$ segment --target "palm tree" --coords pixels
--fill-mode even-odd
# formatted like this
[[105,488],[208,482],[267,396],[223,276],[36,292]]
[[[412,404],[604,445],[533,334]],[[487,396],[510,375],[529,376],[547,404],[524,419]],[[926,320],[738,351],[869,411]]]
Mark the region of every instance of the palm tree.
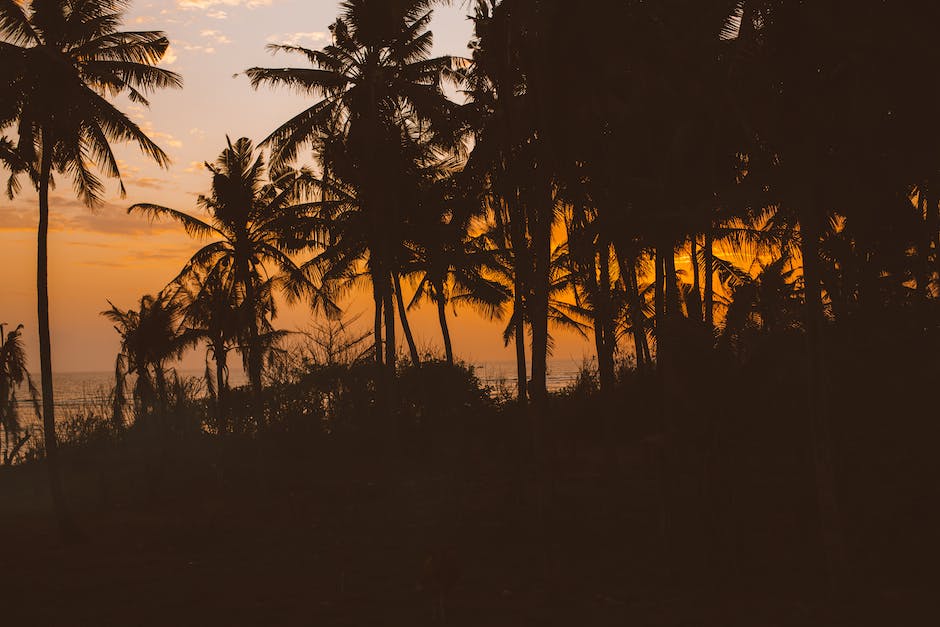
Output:
[[49,220],[49,191],[54,171],[71,178],[76,194],[89,206],[97,205],[104,190],[102,182],[90,168],[92,164],[108,176],[121,180],[119,165],[110,147],[111,141],[135,142],[148,157],[165,167],[170,161],[167,156],[140,128],[106,98],[125,94],[135,103],[148,105],[147,95],[156,89],[181,86],[181,78],[175,73],[156,67],[170,44],[162,32],[119,32],[127,0],[3,0],[0,6],[0,81],[6,86],[0,103],[0,129],[16,125],[18,151],[25,162],[36,165],[39,212],[37,277],[40,354],[45,450],[50,469],[51,493],[63,532],[70,529],[62,498],[55,431],[49,311],[47,251]]
[[241,328],[239,311],[237,307],[231,273],[226,273],[223,268],[203,270],[196,268],[190,278],[181,280],[176,298],[181,305],[184,323],[192,334],[198,335],[207,345],[207,357],[211,356],[215,364],[215,376],[214,385],[207,371],[207,382],[215,398],[218,428],[222,433],[227,429],[226,408],[229,370],[227,360],[229,350],[236,347]]
[[[310,248],[316,224],[313,219],[314,203],[301,203],[313,179],[309,172],[281,168],[268,171],[270,181],[265,180],[266,169],[263,157],[256,154],[250,139],[241,138],[232,145],[230,141],[215,163],[205,165],[213,177],[211,193],[198,199],[197,205],[209,215],[207,220],[177,210],[152,204],[134,204],[127,211],[143,213],[152,219],[169,218],[180,223],[190,236],[214,239],[196,252],[181,270],[174,283],[194,279],[199,272],[205,272],[230,290],[233,304],[239,313],[247,372],[256,403],[260,403],[264,349],[263,333],[274,304],[268,296],[274,290],[282,291],[291,302],[317,292],[307,273],[291,256]],[[320,304],[330,312],[337,310],[330,300]],[[260,406],[256,405],[256,419],[261,419]],[[270,274],[273,280],[273,288],[266,278]]]
[[4,335],[4,324],[0,324],[0,429],[3,433],[2,456],[0,462],[4,466],[11,465],[22,447],[29,439],[30,433],[20,436],[22,430],[17,410],[18,400],[16,394],[17,388],[26,382],[38,417],[41,416],[38,404],[38,392],[26,368],[26,355],[22,340],[22,324]]
[[118,429],[124,426],[123,415],[125,379],[128,374],[136,375],[133,397],[138,419],[156,416],[159,428],[166,428],[165,416],[168,405],[168,362],[180,358],[185,350],[197,342],[197,337],[182,327],[182,311],[178,303],[165,293],[161,293],[156,296],[145,295],[140,300],[138,309],[122,310],[109,301],[111,308],[100,313],[113,323],[121,338],[121,349],[117,356],[115,370],[115,422]]
[[393,370],[395,360],[393,286],[395,243],[407,210],[402,194],[401,176],[412,165],[402,154],[409,142],[408,133],[416,128],[425,141],[445,145],[452,145],[456,105],[445,96],[441,81],[454,62],[450,57],[430,58],[433,36],[427,29],[432,13],[432,0],[404,0],[380,3],[374,0],[346,0],[340,16],[331,27],[333,43],[318,51],[295,46],[271,45],[269,50],[303,55],[313,68],[252,68],[246,71],[254,87],[268,85],[295,88],[318,98],[313,105],[279,127],[264,142],[272,146],[272,163],[279,164],[293,160],[303,146],[327,142],[333,149],[320,151],[325,180],[335,176],[354,191],[364,219],[361,225],[362,243],[369,256],[368,270],[372,282],[376,313],[375,335],[376,363],[382,363],[381,320],[385,322],[385,362]]
[[491,320],[503,318],[505,305],[511,300],[511,290],[494,278],[497,259],[486,235],[470,236],[469,225],[451,216],[449,220],[443,215],[432,228],[420,234],[409,244],[410,255],[402,270],[417,285],[408,308],[413,308],[427,298],[436,304],[447,364],[454,365],[454,354],[446,312],[447,306],[468,306]]

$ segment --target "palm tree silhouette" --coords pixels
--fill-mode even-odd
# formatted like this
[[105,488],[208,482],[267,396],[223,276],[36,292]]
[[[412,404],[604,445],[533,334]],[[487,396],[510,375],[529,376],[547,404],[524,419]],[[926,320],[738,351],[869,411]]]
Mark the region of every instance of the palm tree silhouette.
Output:
[[376,363],[383,363],[381,322],[384,317],[385,335],[385,362],[393,371],[395,358],[394,256],[401,222],[409,209],[404,202],[400,178],[412,164],[402,153],[415,129],[428,142],[444,145],[453,144],[457,106],[445,96],[441,83],[454,62],[450,57],[431,58],[432,34],[427,29],[432,13],[430,0],[408,0],[378,3],[370,0],[344,1],[342,13],[330,28],[333,42],[319,51],[295,46],[271,45],[270,51],[300,54],[310,62],[313,68],[251,68],[246,72],[255,88],[264,85],[291,87],[320,98],[313,105],[279,127],[264,142],[272,146],[272,161],[275,165],[293,160],[303,146],[318,144],[325,149],[319,155],[325,179],[335,176],[348,188],[353,189],[364,219],[359,227],[368,255],[376,311],[375,337]]
[[[302,267],[290,256],[310,248],[317,224],[314,219],[315,203],[302,203],[312,184],[312,175],[305,170],[277,169],[266,170],[262,155],[256,155],[252,142],[244,137],[234,143],[230,142],[214,164],[205,163],[213,177],[211,193],[198,199],[197,205],[209,215],[207,220],[174,209],[152,204],[134,204],[127,211],[143,213],[153,219],[168,218],[179,222],[190,236],[213,240],[196,252],[181,270],[174,283],[192,280],[200,272],[205,272],[222,286],[228,286],[244,332],[243,343],[246,368],[255,399],[255,419],[262,420],[260,399],[265,342],[262,336],[273,308],[269,295],[278,290],[292,302],[302,297],[320,293],[309,277],[308,268]],[[320,302],[330,313],[336,309],[330,300]],[[273,285],[265,278],[270,272]]]
[[27,360],[22,338],[23,325],[19,325],[14,329],[4,334],[5,324],[0,324],[0,429],[3,433],[2,450],[2,458],[0,462],[4,466],[10,466],[16,458],[19,451],[27,442],[31,434],[27,433],[21,437],[22,427],[19,421],[18,409],[17,388],[26,382],[37,417],[41,417],[41,411],[39,407],[38,392],[27,369]]
[[128,374],[136,375],[133,396],[137,416],[157,420],[156,426],[161,429],[167,428],[166,415],[168,404],[168,363],[181,357],[184,351],[198,342],[198,336],[186,330],[182,323],[182,309],[169,294],[161,293],[156,296],[146,295],[141,298],[137,309],[122,310],[109,301],[111,308],[100,313],[110,320],[121,337],[121,349],[117,356],[115,370],[115,412],[114,419],[118,428],[123,428],[123,406],[126,402],[125,393],[125,379]]
[[211,356],[215,364],[215,376],[214,383],[207,373],[207,383],[215,399],[217,415],[216,420],[219,431],[223,433],[227,430],[226,409],[229,373],[227,358],[229,350],[236,348],[241,329],[240,321],[242,317],[236,304],[235,289],[231,274],[221,267],[206,269],[195,268],[191,276],[181,279],[175,299],[181,304],[184,323],[191,332],[201,338],[207,345],[207,357]]
[[89,166],[95,166],[106,175],[121,180],[120,168],[109,144],[113,141],[132,142],[161,166],[169,164],[169,158],[139,127],[105,97],[126,94],[132,102],[148,106],[147,95],[157,89],[182,86],[180,76],[157,66],[170,44],[160,31],[119,32],[127,0],[35,0],[29,3],[6,0],[0,4],[0,63],[5,95],[0,101],[0,129],[16,124],[18,153],[36,169],[39,209],[37,280],[40,354],[45,450],[50,469],[51,493],[63,532],[68,533],[71,526],[64,507],[59,476],[52,380],[47,258],[49,219],[49,191],[55,171],[69,177],[78,196],[90,207],[99,203],[105,187]]

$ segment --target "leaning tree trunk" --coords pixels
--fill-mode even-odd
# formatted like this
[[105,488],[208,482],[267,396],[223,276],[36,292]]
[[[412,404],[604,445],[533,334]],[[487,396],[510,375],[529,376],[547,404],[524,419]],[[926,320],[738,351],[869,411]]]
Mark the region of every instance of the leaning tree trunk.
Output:
[[435,293],[435,300],[437,307],[439,322],[441,329],[446,361],[448,365],[454,366],[454,357],[451,337],[446,316],[446,301],[443,290],[443,281],[435,283],[434,287]]
[[56,431],[54,393],[52,375],[48,279],[48,261],[49,195],[52,165],[52,143],[43,137],[39,184],[39,214],[37,259],[38,328],[39,332],[44,444],[50,485],[50,494],[54,511],[61,534],[69,540],[75,535],[76,530],[67,510],[62,487],[59,455]]
[[398,310],[402,325],[404,334],[409,348],[412,364],[416,367],[420,367],[420,359],[407,315],[401,288],[400,278],[397,273],[393,273],[394,287]]

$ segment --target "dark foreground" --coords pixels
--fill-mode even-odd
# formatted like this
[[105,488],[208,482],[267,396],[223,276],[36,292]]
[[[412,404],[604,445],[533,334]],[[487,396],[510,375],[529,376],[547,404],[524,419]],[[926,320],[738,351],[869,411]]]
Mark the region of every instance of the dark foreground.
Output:
[[[835,600],[827,591],[815,533],[807,523],[805,495],[760,477],[739,483],[749,509],[736,530],[711,528],[715,521],[701,520],[705,550],[672,558],[664,535],[661,496],[649,459],[650,443],[620,446],[612,467],[605,452],[584,445],[562,453],[541,517],[531,471],[488,459],[472,467],[441,462],[432,470],[424,463],[385,460],[380,449],[296,455],[286,443],[204,440],[173,448],[161,470],[130,447],[105,459],[71,459],[67,484],[84,539],[63,544],[50,521],[43,468],[30,464],[0,476],[4,505],[0,528],[0,593],[4,625],[716,625],[928,625],[937,601],[935,572],[892,572],[853,574],[848,590]],[[917,560],[879,555],[879,547],[869,546],[863,558],[882,560],[886,569]],[[890,538],[892,546],[918,551],[900,538]]]

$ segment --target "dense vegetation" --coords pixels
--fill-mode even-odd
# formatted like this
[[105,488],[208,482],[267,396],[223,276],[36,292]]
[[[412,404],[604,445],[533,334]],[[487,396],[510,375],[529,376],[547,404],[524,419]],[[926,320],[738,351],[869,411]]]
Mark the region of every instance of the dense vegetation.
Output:
[[[232,487],[328,499],[330,488],[303,483],[302,476],[382,477],[377,494],[337,497],[344,509],[364,501],[363,517],[429,506],[431,519],[396,518],[390,533],[417,543],[408,529],[449,529],[434,542],[462,546],[469,578],[502,573],[517,584],[538,571],[537,593],[566,609],[554,621],[588,615],[580,582],[598,586],[598,622],[615,617],[681,622],[623,600],[627,588],[694,592],[710,599],[765,594],[810,598],[923,587],[936,552],[936,398],[940,329],[940,92],[930,78],[940,63],[933,4],[779,0],[617,1],[478,0],[468,3],[475,28],[469,58],[432,57],[431,0],[345,0],[323,49],[272,45],[301,66],[247,69],[253,87],[301,90],[310,105],[261,141],[230,140],[214,163],[195,211],[137,203],[129,211],[178,222],[202,246],[161,291],[130,310],[107,310],[122,339],[114,395],[65,455],[71,469],[90,465],[105,477],[126,468],[154,493],[223,494]],[[60,484],[52,390],[45,268],[48,190],[54,173],[71,179],[79,196],[94,205],[102,186],[90,167],[121,177],[107,142],[131,140],[162,165],[166,155],[105,98],[122,92],[143,103],[149,90],[181,85],[179,77],[156,66],[169,44],[160,33],[119,33],[122,0],[0,1],[0,126],[16,136],[0,143],[14,194],[23,175],[40,191],[39,296],[44,447],[55,501],[62,531],[76,533]],[[453,354],[448,311],[462,305],[505,322],[504,340],[515,347],[519,375],[513,393],[487,391]],[[553,331],[563,327],[593,339],[596,365],[562,394],[550,394],[545,383]],[[16,330],[5,339],[0,385],[6,451],[21,448],[9,398],[25,374]],[[420,355],[407,316],[426,301],[438,309],[442,360]],[[301,343],[276,327],[277,308],[283,301],[309,303],[322,330]],[[341,321],[344,295],[365,288],[375,298],[372,332],[361,336]],[[204,395],[174,374],[172,362],[197,345],[208,350]],[[882,621],[875,610],[836,618],[813,606],[778,619],[789,624]],[[102,499],[139,499],[140,482],[103,480]],[[466,529],[490,516],[509,526],[498,539],[475,536]],[[529,552],[529,570],[505,562],[512,537]],[[229,385],[230,352],[240,355],[248,386]],[[447,580],[445,552],[430,559],[437,580]],[[700,597],[684,596],[684,611],[702,617]],[[586,556],[616,555],[591,574]],[[454,498],[421,493],[441,480]],[[880,608],[877,593],[852,607]]]

